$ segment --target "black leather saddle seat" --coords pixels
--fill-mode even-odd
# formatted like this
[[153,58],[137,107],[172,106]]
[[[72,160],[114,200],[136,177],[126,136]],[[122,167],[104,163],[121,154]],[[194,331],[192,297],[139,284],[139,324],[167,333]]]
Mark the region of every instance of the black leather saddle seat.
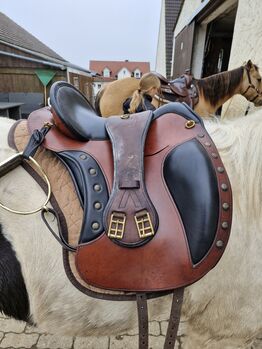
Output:
[[[50,92],[50,103],[55,112],[65,127],[80,141],[99,140],[109,139],[105,126],[106,118],[100,117],[90,103],[82,93],[69,83],[62,81],[58,81],[52,85]],[[167,113],[174,113],[182,116],[189,120],[193,120],[197,123],[203,124],[200,118],[187,104],[175,102],[174,103],[170,103],[159,108],[153,113],[153,120]]]

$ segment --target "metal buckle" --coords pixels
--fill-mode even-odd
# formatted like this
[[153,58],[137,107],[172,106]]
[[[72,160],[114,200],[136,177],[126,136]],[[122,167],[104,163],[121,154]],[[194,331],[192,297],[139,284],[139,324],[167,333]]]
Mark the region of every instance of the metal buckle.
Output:
[[108,233],[108,237],[118,239],[122,239],[124,234],[125,224],[126,220],[126,216],[124,213],[120,212],[113,212],[111,215],[109,229]]
[[151,219],[149,214],[148,211],[144,210],[139,212],[134,216],[139,236],[141,239],[152,236],[155,234]]

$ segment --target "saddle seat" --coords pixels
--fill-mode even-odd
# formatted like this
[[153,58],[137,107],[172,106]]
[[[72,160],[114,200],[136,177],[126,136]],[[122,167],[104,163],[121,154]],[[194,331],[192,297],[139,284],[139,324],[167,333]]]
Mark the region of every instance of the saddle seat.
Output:
[[[84,142],[90,140],[104,140],[109,138],[105,125],[107,119],[99,116],[89,102],[82,93],[73,86],[63,81],[58,81],[52,85],[50,93],[50,102],[52,107],[51,109],[55,123],[62,133],[71,138]],[[156,110],[153,116],[153,120],[167,113],[176,113],[188,120],[193,120],[198,123],[202,121],[186,103],[174,103],[171,105],[166,105]]]

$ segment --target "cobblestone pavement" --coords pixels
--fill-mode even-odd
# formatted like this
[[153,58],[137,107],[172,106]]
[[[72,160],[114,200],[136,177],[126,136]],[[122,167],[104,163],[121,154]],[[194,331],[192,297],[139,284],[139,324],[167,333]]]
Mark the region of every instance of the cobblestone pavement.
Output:
[[[52,335],[42,332],[35,328],[27,326],[25,323],[13,320],[0,315],[0,348],[11,349],[94,349],[136,349],[138,346],[138,340],[137,331],[135,330],[125,334],[117,336],[105,337],[90,337],[86,338],[80,337],[64,337]],[[150,331],[149,345],[150,349],[159,349],[163,348],[164,341],[164,337],[167,327],[167,321],[153,321],[149,323],[149,333]],[[257,340],[257,343],[248,349],[262,349],[262,338]],[[179,349],[179,341],[176,347],[176,349]]]

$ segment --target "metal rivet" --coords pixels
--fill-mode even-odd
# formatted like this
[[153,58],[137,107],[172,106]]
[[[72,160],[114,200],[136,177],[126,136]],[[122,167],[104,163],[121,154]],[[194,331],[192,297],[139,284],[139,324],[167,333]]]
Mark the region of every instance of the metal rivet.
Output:
[[91,169],[90,167],[89,172],[91,175],[96,175],[97,173],[96,169],[92,168]]
[[208,147],[212,146],[211,145],[211,143],[207,142],[205,142],[204,145]]
[[83,160],[87,159],[87,155],[86,154],[82,154],[78,157],[81,157],[79,158]]
[[219,173],[223,173],[224,172],[224,168],[222,167],[218,167],[217,170]]
[[229,204],[227,203],[223,203],[223,205],[222,206],[225,211],[229,209]]
[[222,248],[224,246],[224,242],[221,240],[217,240],[216,245],[218,248]]
[[195,125],[195,121],[193,120],[188,120],[185,125],[186,128],[189,129],[193,128]]
[[223,183],[221,184],[221,188],[223,191],[227,191],[228,189],[228,188],[227,184]]
[[206,135],[204,134],[199,134],[197,136],[200,138],[202,138]]
[[100,225],[98,222],[93,222],[92,225],[92,229],[95,230],[99,229]]
[[223,221],[221,225],[223,229],[227,229],[229,225],[228,226],[228,222],[224,221],[224,223]]
[[95,202],[94,204],[94,208],[98,210],[101,209],[102,205],[100,202]]
[[122,119],[129,119],[130,115],[131,114],[124,114],[119,117]]
[[93,187],[96,192],[100,191],[101,189],[101,185],[97,184],[95,184],[94,187]]
[[212,153],[211,156],[214,158],[218,158],[218,155],[216,153]]

